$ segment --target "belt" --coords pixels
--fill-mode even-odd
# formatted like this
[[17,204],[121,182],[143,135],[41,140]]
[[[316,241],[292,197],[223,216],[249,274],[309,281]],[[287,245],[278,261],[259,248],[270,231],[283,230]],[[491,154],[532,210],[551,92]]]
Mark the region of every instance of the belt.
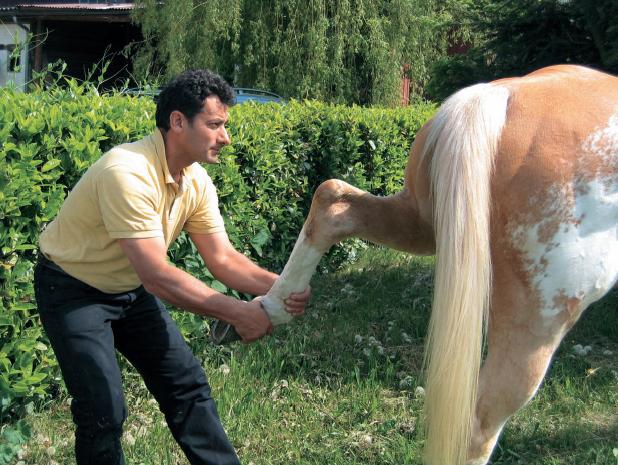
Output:
[[50,260],[40,251],[39,250],[38,259],[38,260],[41,265],[51,269],[62,273],[66,273],[61,267],[54,262]]

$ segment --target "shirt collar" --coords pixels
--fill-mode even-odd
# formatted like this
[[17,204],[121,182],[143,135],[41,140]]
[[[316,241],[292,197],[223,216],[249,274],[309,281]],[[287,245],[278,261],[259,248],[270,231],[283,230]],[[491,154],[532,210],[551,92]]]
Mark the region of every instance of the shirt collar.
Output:
[[[165,145],[161,129],[156,128],[151,137],[153,142],[156,155],[162,168],[166,184],[177,185],[172,176],[169,170],[165,149]],[[181,172],[181,181],[180,185],[181,191],[184,187],[191,178],[190,167],[186,167]]]

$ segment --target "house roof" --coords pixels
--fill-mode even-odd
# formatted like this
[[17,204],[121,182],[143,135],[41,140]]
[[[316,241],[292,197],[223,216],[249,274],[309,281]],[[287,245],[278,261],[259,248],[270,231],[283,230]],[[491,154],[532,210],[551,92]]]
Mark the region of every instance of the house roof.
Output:
[[128,14],[133,8],[133,2],[121,2],[117,1],[99,2],[91,2],[87,3],[81,2],[38,1],[21,2],[17,1],[5,1],[0,1],[0,14],[12,14],[33,16],[44,15],[73,14],[99,14],[103,13],[122,14]]

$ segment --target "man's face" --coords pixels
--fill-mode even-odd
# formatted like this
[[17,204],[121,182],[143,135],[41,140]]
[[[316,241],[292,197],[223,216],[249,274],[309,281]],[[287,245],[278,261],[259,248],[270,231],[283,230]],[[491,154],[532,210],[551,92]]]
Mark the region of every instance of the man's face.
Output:
[[202,111],[194,116],[192,120],[188,121],[185,134],[185,148],[191,158],[195,161],[202,163],[214,164],[219,162],[219,152],[222,147],[230,143],[230,138],[225,127],[229,117],[227,105],[223,104],[217,96],[211,95],[205,99]]

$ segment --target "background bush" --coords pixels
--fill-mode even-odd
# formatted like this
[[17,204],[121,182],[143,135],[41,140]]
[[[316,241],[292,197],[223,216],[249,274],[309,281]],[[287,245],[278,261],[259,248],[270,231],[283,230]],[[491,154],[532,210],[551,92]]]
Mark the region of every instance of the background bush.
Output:
[[465,0],[449,0],[448,4],[453,18],[452,29],[460,32],[466,49],[465,55],[443,56],[432,62],[429,81],[425,89],[425,94],[435,100],[442,100],[455,91],[467,85],[494,80],[499,78],[526,74],[542,67],[558,64],[577,64],[587,66],[614,74],[618,74],[618,2],[610,0],[523,0],[516,2],[508,0],[479,0],[472,2]]
[[[66,88],[24,94],[8,89],[0,89],[0,337],[0,419],[4,425],[22,416],[36,404],[47,401],[61,385],[56,362],[38,321],[32,285],[38,235],[46,223],[54,218],[67,193],[91,163],[114,145],[138,139],[154,130],[154,105],[151,99],[99,94],[92,88],[69,80]],[[284,105],[244,105],[232,108],[229,129],[233,143],[221,153],[221,164],[207,167],[219,191],[220,204],[230,238],[236,247],[267,268],[280,272],[304,221],[314,188],[325,179],[336,177],[379,195],[392,194],[401,188],[407,155],[415,133],[435,110],[431,103],[397,109],[371,109],[292,101]],[[183,234],[168,253],[174,262],[222,292],[231,292],[212,278],[190,241]],[[175,315],[185,336],[190,340],[204,334],[204,319],[180,311]],[[358,244],[353,242],[331,252],[326,263],[335,266],[348,258]]]

